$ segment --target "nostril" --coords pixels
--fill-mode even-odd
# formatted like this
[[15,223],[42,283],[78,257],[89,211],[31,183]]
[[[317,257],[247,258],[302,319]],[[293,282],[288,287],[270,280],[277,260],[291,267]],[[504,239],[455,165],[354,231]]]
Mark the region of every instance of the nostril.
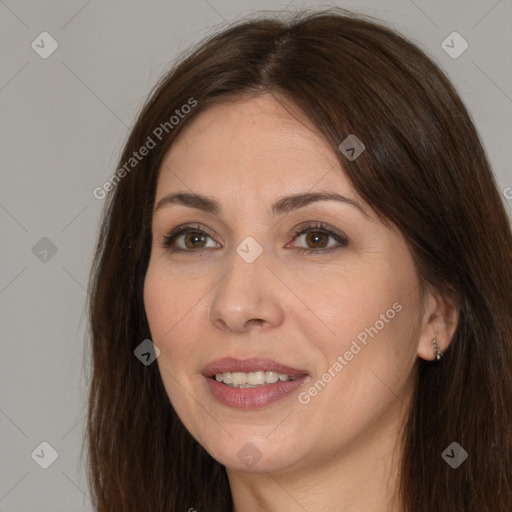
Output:
[[256,324],[260,325],[265,322],[264,321],[263,319],[251,319],[246,322],[246,326],[252,322],[256,323]]

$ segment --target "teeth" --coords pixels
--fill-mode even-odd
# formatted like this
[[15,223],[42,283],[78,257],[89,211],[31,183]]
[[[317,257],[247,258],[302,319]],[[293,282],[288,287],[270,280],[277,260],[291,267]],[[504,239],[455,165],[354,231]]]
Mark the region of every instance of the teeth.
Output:
[[281,374],[273,371],[258,371],[249,373],[235,372],[219,373],[215,375],[215,380],[231,386],[232,387],[255,387],[275,383],[279,381],[283,382],[285,381],[294,380],[294,379],[285,374]]
[[279,379],[279,374],[276,372],[267,371],[266,373],[265,371],[265,381],[268,383],[274,383],[278,381]]
[[233,372],[231,375],[232,380],[232,384],[235,386],[243,385],[247,384],[247,374],[238,372]]
[[261,371],[256,371],[258,372],[253,372],[246,374],[247,376],[247,381],[246,383],[250,385],[261,385],[265,384],[265,372]]

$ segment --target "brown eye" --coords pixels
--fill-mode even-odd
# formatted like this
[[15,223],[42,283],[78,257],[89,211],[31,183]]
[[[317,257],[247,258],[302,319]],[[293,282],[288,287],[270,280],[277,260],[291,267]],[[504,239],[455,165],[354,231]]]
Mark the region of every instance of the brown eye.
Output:
[[320,231],[311,231],[307,233],[305,239],[308,245],[312,248],[324,248],[327,246],[329,239],[329,235]]
[[186,248],[190,249],[203,248],[206,243],[206,237],[203,233],[190,231],[185,233],[183,238]]

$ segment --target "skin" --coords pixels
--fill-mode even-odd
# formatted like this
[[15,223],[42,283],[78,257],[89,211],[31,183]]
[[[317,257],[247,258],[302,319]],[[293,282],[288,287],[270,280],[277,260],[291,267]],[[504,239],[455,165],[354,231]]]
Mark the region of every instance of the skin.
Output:
[[[196,116],[177,138],[163,161],[157,185],[155,205],[168,194],[180,191],[215,197],[222,207],[220,216],[176,203],[156,209],[153,218],[153,245],[144,288],[144,301],[153,341],[162,352],[157,360],[167,394],[184,425],[213,457],[226,466],[236,511],[326,510],[383,512],[402,510],[398,498],[392,503],[401,451],[400,433],[413,394],[417,358],[434,360],[433,339],[445,350],[455,330],[457,315],[454,306],[434,289],[420,300],[419,281],[409,248],[401,234],[383,224],[352,188],[331,148],[305,119],[298,120],[270,95],[219,102]],[[309,372],[309,382],[288,397],[256,410],[233,409],[213,400],[201,372],[211,360],[229,356],[240,358],[266,357]],[[397,302],[402,308],[306,405],[298,400],[298,393],[309,389],[349,349],[359,333],[372,326]],[[319,201],[276,217],[271,214],[271,205],[284,195],[318,191],[336,192],[359,203],[366,213],[347,203]],[[181,235],[175,242],[179,248],[189,248],[189,253],[174,253],[162,243],[171,229],[186,223],[199,223],[207,235],[203,241]],[[348,245],[343,246],[327,235],[293,237],[294,228],[318,220],[347,237]],[[249,235],[261,245],[263,253],[251,264],[237,255],[236,247]],[[249,442],[262,457],[250,468],[236,453]],[[325,248],[338,247],[328,253],[300,253],[299,248]]]

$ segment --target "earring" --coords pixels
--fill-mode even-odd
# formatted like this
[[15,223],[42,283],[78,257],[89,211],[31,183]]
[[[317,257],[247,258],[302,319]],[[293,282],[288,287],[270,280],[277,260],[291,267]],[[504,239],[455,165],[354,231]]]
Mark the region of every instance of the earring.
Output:
[[443,352],[440,350],[436,340],[435,339],[432,341],[434,348],[435,358],[436,360],[440,360],[443,356]]

